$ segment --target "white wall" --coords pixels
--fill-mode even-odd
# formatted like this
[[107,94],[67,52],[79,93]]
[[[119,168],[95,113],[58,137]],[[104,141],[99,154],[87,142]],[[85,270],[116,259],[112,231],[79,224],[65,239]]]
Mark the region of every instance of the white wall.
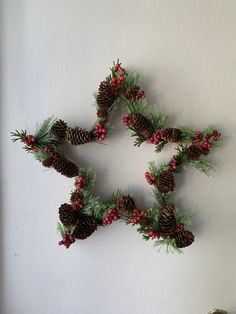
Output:
[[[2,166],[1,170],[3,205],[1,224],[1,254],[3,299],[1,305],[1,314],[60,314],[64,313],[97,314],[157,314],[203,314],[215,307],[225,308],[230,313],[236,313],[236,239],[235,178],[236,50],[236,0],[167,0],[129,1],[23,0],[2,0],[1,72],[2,98],[1,133]],[[214,122],[229,138],[225,148],[209,156],[217,169],[216,176],[210,179],[190,169],[181,176],[176,195],[177,204],[193,215],[193,230],[196,236],[196,243],[185,250],[184,255],[166,255],[164,251],[158,254],[151,244],[144,242],[135,230],[120,223],[102,229],[89,239],[66,250],[56,244],[59,238],[55,230],[58,206],[68,199],[73,180],[67,179],[51,171],[44,170],[31,156],[27,156],[20,146],[10,142],[9,131],[26,127],[33,131],[36,123],[53,114],[71,123],[87,127],[91,126],[95,118],[95,109],[90,105],[93,101],[92,93],[107,73],[112,61],[118,57],[123,61],[123,65],[137,69],[142,77],[142,85],[153,103],[157,103],[162,112],[170,112],[170,125],[187,125],[200,128]],[[136,195],[141,207],[151,201],[150,190],[143,177],[148,160],[163,160],[173,155],[173,149],[167,150],[158,156],[154,154],[150,145],[134,148],[128,133],[117,118],[115,133],[107,146],[92,144],[76,148],[70,152],[74,159],[86,166],[90,165],[97,169],[98,175],[97,191],[102,195],[108,195],[118,187],[126,189]]]

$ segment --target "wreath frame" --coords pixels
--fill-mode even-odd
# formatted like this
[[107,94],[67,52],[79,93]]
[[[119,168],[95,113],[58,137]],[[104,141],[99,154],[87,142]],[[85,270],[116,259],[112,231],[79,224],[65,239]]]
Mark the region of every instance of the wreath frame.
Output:
[[[211,125],[201,131],[186,127],[165,127],[169,115],[160,113],[156,108],[148,103],[145,92],[140,90],[138,73],[134,71],[127,71],[121,64],[118,59],[110,69],[111,73],[100,83],[98,91],[94,94],[97,113],[97,119],[94,126],[90,129],[83,129],[79,127],[69,127],[66,122],[50,117],[37,127],[34,135],[25,130],[11,132],[12,142],[19,141],[25,144],[23,148],[27,153],[32,153],[37,160],[41,162],[44,167],[53,168],[62,175],[75,179],[74,188],[71,192],[70,201],[61,205],[59,209],[59,222],[56,228],[63,239],[58,243],[68,248],[77,239],[82,240],[92,235],[98,226],[108,226],[113,222],[119,220],[137,227],[137,231],[141,234],[144,240],[155,240],[154,246],[166,247],[167,252],[182,252],[182,248],[189,246],[194,242],[194,235],[189,229],[191,225],[191,219],[175,206],[171,198],[175,188],[175,175],[182,172],[190,165],[210,177],[214,172],[214,168],[209,161],[205,159],[211,150],[222,146],[224,140],[215,126]],[[96,178],[95,171],[91,168],[82,168],[66,158],[63,149],[63,144],[68,143],[75,146],[96,141],[102,143],[110,132],[110,116],[119,105],[125,114],[122,121],[131,132],[131,136],[134,137],[134,145],[138,147],[146,142],[155,146],[155,152],[160,153],[168,143],[177,144],[176,153],[169,162],[165,162],[158,165],[153,161],[148,163],[148,169],[145,173],[146,182],[151,185],[155,203],[145,209],[139,209],[136,205],[133,196],[124,191],[118,190],[109,198],[104,200],[92,193]]]

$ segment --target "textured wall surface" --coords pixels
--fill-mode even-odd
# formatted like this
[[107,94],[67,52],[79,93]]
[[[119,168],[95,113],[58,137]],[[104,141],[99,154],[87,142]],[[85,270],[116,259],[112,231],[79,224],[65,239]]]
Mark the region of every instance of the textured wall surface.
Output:
[[[225,308],[230,313],[236,313],[236,234],[235,181],[236,128],[235,123],[236,105],[236,0],[150,0],[144,1],[122,0],[81,1],[71,0],[2,0],[1,37],[1,190],[1,277],[2,301],[0,305],[2,314],[129,314],[203,314],[215,307]],[[73,124],[89,127],[94,123],[95,115],[92,93],[108,72],[109,66],[118,57],[123,61],[123,65],[141,72],[142,86],[146,91],[151,102],[157,104],[161,111],[170,113],[169,125],[187,125],[201,129],[213,121],[229,138],[223,150],[214,153],[209,157],[216,166],[217,172],[215,178],[208,178],[194,170],[190,169],[180,176],[176,197],[179,206],[192,215],[196,242],[181,255],[168,255],[163,251],[157,253],[150,243],[144,242],[132,227],[117,223],[107,228],[102,229],[86,241],[73,245],[68,251],[57,245],[59,238],[55,230],[58,206],[67,200],[73,181],[44,168],[18,146],[10,142],[10,131],[26,127],[30,130],[34,130],[35,123],[53,114]],[[107,146],[94,144],[72,149],[67,153],[84,166],[92,166],[97,170],[98,178],[96,189],[100,195],[106,196],[119,187],[127,190],[137,196],[140,207],[152,201],[149,188],[143,176],[148,160],[163,161],[174,153],[173,146],[156,156],[151,145],[144,145],[140,148],[132,147],[132,140],[119,119],[115,119],[116,129]]]

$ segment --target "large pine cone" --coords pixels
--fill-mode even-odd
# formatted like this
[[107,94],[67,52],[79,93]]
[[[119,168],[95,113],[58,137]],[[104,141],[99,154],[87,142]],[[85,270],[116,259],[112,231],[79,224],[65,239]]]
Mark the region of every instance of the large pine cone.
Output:
[[159,224],[158,231],[162,237],[165,237],[173,235],[175,233],[177,225],[176,219],[174,213],[175,207],[173,203],[169,203],[171,204],[166,205],[163,210],[159,219]]
[[174,236],[175,241],[178,248],[182,248],[186,247],[190,245],[194,242],[194,235],[189,231],[179,231],[181,232],[177,232]]
[[196,144],[193,144],[189,146],[186,150],[186,154],[189,160],[190,159],[195,160],[199,158],[202,154],[203,152],[201,146]]
[[85,239],[91,235],[97,228],[97,224],[95,219],[91,216],[85,215],[87,216],[81,216],[78,221],[75,229],[73,233],[73,236],[79,239]]
[[64,139],[65,138],[65,134],[67,129],[68,128],[66,123],[62,120],[60,119],[57,121],[52,125],[51,132],[52,135],[60,139]]
[[82,192],[76,190],[76,191],[73,192],[72,191],[71,196],[70,200],[72,204],[83,201],[83,193],[80,193]]
[[76,145],[82,144],[90,142],[90,134],[87,130],[79,128],[70,128],[66,131],[65,138],[65,139],[69,144]]
[[99,109],[104,109],[106,112],[112,106],[116,98],[114,94],[113,88],[112,88],[111,84],[107,81],[102,81],[100,84],[98,91],[97,100],[97,102]]
[[77,215],[76,211],[74,211],[71,205],[64,203],[66,204],[62,204],[59,209],[59,216],[60,220],[65,227],[68,227],[76,225],[78,219],[78,215]]
[[176,143],[177,142],[181,139],[181,135],[182,133],[180,129],[174,128],[162,128],[160,131],[161,138],[165,141],[168,142]]
[[117,207],[118,211],[120,211],[122,213],[128,212],[132,212],[134,210],[135,206],[135,204],[132,198],[128,196],[122,196],[118,198],[117,203]]
[[173,173],[170,171],[162,171],[159,175],[156,184],[157,188],[160,193],[168,193],[169,191],[173,191],[175,187],[174,178]]
[[70,178],[74,177],[78,175],[79,171],[78,167],[72,162],[61,156],[58,156],[53,159],[52,167],[58,172],[65,176]]
[[135,131],[146,139],[147,139],[151,138],[153,133],[153,129],[152,125],[148,119],[146,117],[139,113],[136,113],[131,116],[133,123],[132,121],[132,126],[135,130]]

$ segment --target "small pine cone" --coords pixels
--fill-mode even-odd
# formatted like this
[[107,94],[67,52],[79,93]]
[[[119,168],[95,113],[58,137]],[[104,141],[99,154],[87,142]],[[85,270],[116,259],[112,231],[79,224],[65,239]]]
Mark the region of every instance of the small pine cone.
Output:
[[72,191],[71,196],[70,200],[72,204],[75,203],[83,201],[83,194],[79,191],[78,192],[77,190],[73,192]]
[[114,94],[113,88],[112,88],[111,84],[107,81],[102,81],[100,84],[98,91],[97,99],[97,103],[99,107],[99,109],[103,109],[107,111],[113,104],[116,98]]
[[51,132],[51,134],[56,137],[60,139],[64,139],[65,138],[65,134],[67,129],[68,128],[66,123],[62,120],[61,119],[57,121],[52,125]]
[[72,162],[61,156],[58,156],[53,159],[52,167],[58,172],[65,176],[70,178],[74,177],[78,175],[79,171],[78,167]]
[[157,188],[160,193],[168,193],[169,191],[173,191],[175,186],[173,173],[170,171],[164,171],[159,174],[156,184]]
[[65,227],[68,227],[76,225],[78,219],[77,212],[73,210],[72,206],[68,204],[64,203],[66,204],[62,204],[59,209],[59,216],[60,220]]
[[202,154],[206,156],[207,155],[208,155],[210,151],[208,151],[210,150],[206,148],[202,148]]
[[169,203],[171,204],[166,205],[163,210],[159,219],[159,223],[158,232],[161,236],[165,238],[165,237],[173,235],[175,233],[177,225],[176,220],[174,213],[175,207],[173,203]]
[[97,112],[97,117],[102,120],[105,120],[107,118],[108,114],[107,110],[105,109],[99,109]]
[[78,221],[75,229],[73,233],[73,235],[74,237],[82,240],[85,239],[91,235],[97,228],[97,224],[95,219],[91,216],[85,215],[87,216],[84,216],[80,217]]
[[75,145],[84,144],[90,142],[90,134],[87,130],[79,128],[70,128],[66,131],[65,140],[70,144]]
[[161,138],[167,142],[171,142],[174,143],[178,142],[181,138],[181,134],[182,134],[181,130],[176,128],[162,128],[160,131]]
[[199,158],[202,154],[203,152],[201,146],[196,144],[193,144],[189,146],[186,150],[186,154],[189,160],[190,159],[195,160]]
[[186,247],[190,245],[194,242],[194,235],[189,231],[179,231],[181,232],[176,232],[174,236],[175,241],[178,248],[182,248]]
[[117,207],[118,211],[120,211],[122,213],[128,212],[132,212],[134,210],[135,206],[135,204],[132,198],[128,196],[122,196],[118,198],[117,203]]
[[136,132],[142,136],[146,139],[147,139],[151,138],[153,133],[153,129],[152,125],[148,119],[146,117],[139,113],[136,113],[131,116],[133,123],[132,121],[132,126],[136,131]]
[[54,158],[53,157],[49,157],[49,158],[44,159],[42,163],[44,167],[50,168],[52,166]]
[[141,217],[141,218],[138,222],[140,226],[144,228],[149,226],[149,222],[148,221],[145,217]]

